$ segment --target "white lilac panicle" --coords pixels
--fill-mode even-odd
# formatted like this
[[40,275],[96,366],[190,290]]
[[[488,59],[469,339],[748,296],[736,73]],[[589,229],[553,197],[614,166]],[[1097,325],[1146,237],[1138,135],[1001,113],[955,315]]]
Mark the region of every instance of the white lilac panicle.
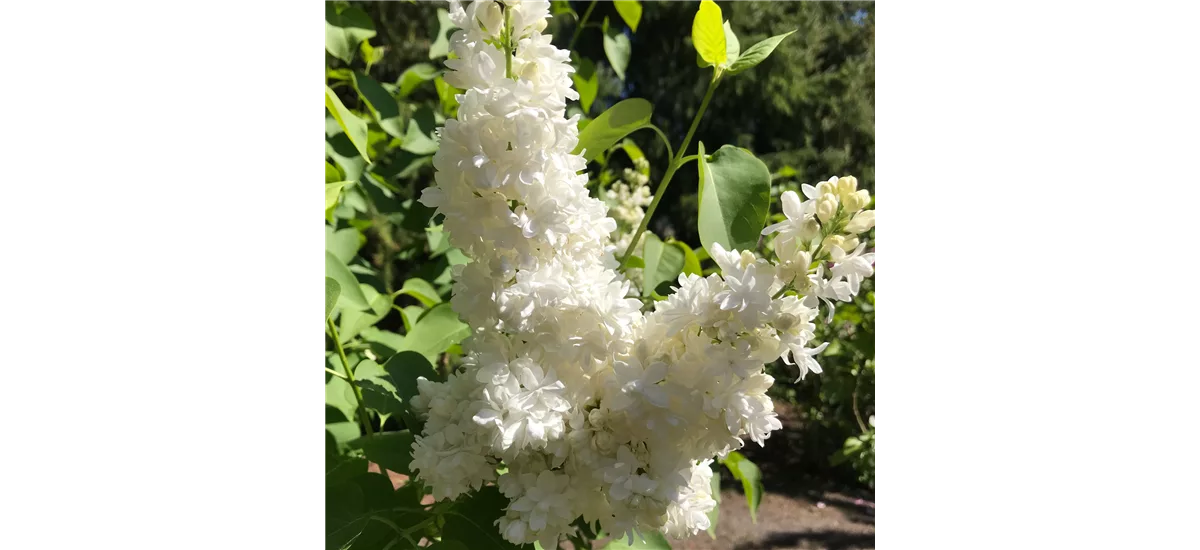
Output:
[[[451,18],[460,28],[450,39],[456,59],[447,60],[446,82],[463,89],[457,118],[446,121],[434,159],[435,183],[419,199],[442,215],[450,242],[472,260],[455,268],[452,308],[471,327],[462,367],[441,383],[420,378],[412,406],[426,421],[414,445],[412,467],[439,499],[452,499],[493,482],[510,502],[495,528],[510,542],[555,548],[560,537],[575,532],[574,521],[598,522],[608,533],[633,539],[636,533],[659,530],[678,537],[709,528],[711,462],[751,440],[760,444],[781,425],[766,391],[774,381],[762,368],[777,357],[799,366],[801,374],[821,371],[814,357],[824,346],[812,347],[818,299],[847,299],[873,271],[873,259],[847,231],[873,225],[873,215],[859,217],[869,198],[835,178],[803,204],[794,193],[783,198],[787,221],[767,229],[778,233],[775,251],[790,254],[774,264],[747,251],[708,247],[722,274],[679,276],[677,290],[645,314],[617,266],[612,235],[617,226],[604,202],[589,196],[583,156],[570,154],[578,142],[577,118],[564,116],[566,102],[573,99],[568,52],[553,47],[543,31],[550,3],[508,0],[502,4],[490,1],[451,5]],[[838,201],[827,219],[838,227],[839,242],[820,240],[833,234],[821,227],[819,201]],[[809,271],[808,263],[819,255],[834,263],[828,270]],[[513,57],[507,64],[502,36],[511,36]],[[623,223],[632,222],[635,212],[617,212]]]

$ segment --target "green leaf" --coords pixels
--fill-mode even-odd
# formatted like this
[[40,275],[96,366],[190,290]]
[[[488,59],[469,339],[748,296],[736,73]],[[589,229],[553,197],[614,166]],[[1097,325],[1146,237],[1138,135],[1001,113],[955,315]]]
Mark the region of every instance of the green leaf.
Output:
[[352,71],[347,68],[332,69],[327,67],[327,79],[341,81],[349,81],[352,77]]
[[[334,160],[335,164],[339,167],[344,175],[344,180],[353,181],[358,181],[368,163],[359,153],[345,133],[338,128],[338,132],[334,135],[327,137],[326,144],[326,155]],[[336,121],[330,116],[329,120],[337,127]]]
[[423,425],[419,415],[411,408],[410,400],[418,394],[418,376],[433,381],[440,381],[440,377],[434,369],[430,361],[422,354],[412,351],[400,351],[386,362],[383,367],[388,373],[395,387],[396,394],[401,403],[401,417],[404,421],[406,427],[414,433],[420,433]]
[[708,514],[710,525],[707,531],[712,539],[716,540],[716,533],[719,517],[719,511],[721,499],[720,488],[720,479],[719,470],[714,463],[712,478],[711,476],[710,486],[712,497],[717,503]]
[[[363,405],[368,409],[377,412],[381,417],[381,423],[389,417],[403,412],[403,406],[395,391],[394,384],[382,366],[373,361],[364,359],[354,368],[354,376],[363,396]],[[348,398],[353,399],[353,389],[347,389]]]
[[448,237],[444,231],[443,225],[442,224],[431,226],[425,228],[426,236],[429,247],[429,253],[431,258],[437,257],[445,253],[450,249],[450,245]]
[[368,461],[364,459],[356,457],[347,457],[342,460],[331,463],[327,463],[326,476],[326,486],[337,485],[351,480],[358,476],[367,472],[368,466]]
[[509,542],[502,537],[494,522],[504,515],[509,501],[495,486],[485,486],[468,497],[460,499],[458,504],[446,513],[443,529],[443,541],[456,541],[471,549],[506,550],[519,550],[519,547]]
[[629,38],[620,29],[610,28],[607,16],[603,23],[603,48],[609,62],[619,79],[625,80],[625,71],[628,66],[631,54],[631,46]]
[[752,46],[739,56],[737,60],[730,65],[728,72],[731,74],[736,74],[753,67],[765,60],[785,38],[797,31],[793,30],[786,33],[768,38]]
[[342,7],[340,10],[334,2],[327,2],[325,15],[326,21],[326,50],[335,57],[347,63],[351,62],[360,42],[370,39],[377,34],[373,23],[369,16],[362,10],[356,7]]
[[347,343],[365,329],[370,327],[384,318],[390,312],[392,305],[392,296],[385,294],[381,294],[372,286],[359,283],[359,288],[368,302],[368,310],[358,311],[351,309],[344,309],[340,315],[338,331],[342,343]]
[[665,244],[678,248],[684,256],[684,260],[681,272],[683,274],[693,274],[700,275],[702,272],[699,259],[693,250],[688,246],[685,243],[671,239]]
[[365,40],[360,43],[360,51],[366,64],[366,71],[369,72],[371,67],[379,62],[384,58],[387,48],[383,47],[376,47],[371,45],[369,41]]
[[420,306],[404,306],[406,307],[399,308],[402,316],[402,320],[406,333],[411,332],[413,326],[419,318],[426,310]]
[[407,550],[415,548],[399,535],[398,531],[413,529],[431,515],[427,512],[412,505],[412,490],[395,491],[389,478],[381,473],[363,473],[349,482],[326,488],[326,515],[325,522],[327,550],[344,550],[352,544],[354,549],[364,550],[373,549]]
[[756,523],[756,512],[762,498],[763,488],[760,469],[752,462],[737,451],[733,451],[728,454],[723,463],[733,475],[737,479],[742,483],[744,492],[753,522]]
[[362,437],[350,442],[348,447],[362,450],[366,459],[379,465],[383,468],[391,471],[410,476],[412,472],[409,468],[412,458],[411,454],[414,437],[407,429],[403,431],[379,433],[372,436]]
[[649,123],[653,109],[649,101],[639,98],[630,98],[617,103],[593,120],[579,133],[579,142],[572,154],[583,154],[584,158],[589,162],[595,159],[614,144],[632,132]]
[[333,254],[344,263],[349,263],[354,257],[363,244],[366,242],[366,237],[354,227],[349,227],[334,231],[332,226],[327,225],[325,233],[325,249]]
[[325,302],[326,318],[328,318],[337,302],[340,292],[340,286],[336,280],[326,276],[325,281]]
[[627,538],[622,538],[614,539],[602,548],[602,550],[671,550],[670,544],[662,534],[656,531],[643,532],[643,539],[639,540],[635,537],[633,544],[629,544]]
[[363,120],[346,108],[333,90],[327,86],[325,102],[327,109],[337,122],[345,135],[354,146],[361,157],[369,162],[367,124]]
[[617,12],[628,26],[636,33],[642,13],[642,8],[641,3],[637,0],[614,0],[613,4]]
[[451,308],[449,303],[443,303],[436,306],[423,315],[406,336],[404,343],[404,350],[398,351],[411,350],[421,353],[432,363],[436,361],[438,356],[450,346],[459,343],[470,334],[470,328],[459,320],[458,316]]
[[571,75],[573,81],[580,96],[580,102],[585,114],[589,113],[598,91],[599,82],[594,63],[589,59],[583,58],[579,61],[577,71]]
[[[343,482],[327,486],[325,493],[325,502],[326,550],[337,550],[346,546],[361,532],[363,522],[359,518],[365,509],[362,492],[355,483]],[[342,475],[337,480],[346,481],[346,476]],[[365,467],[367,460],[359,459]]]
[[434,66],[428,63],[418,63],[406,69],[397,80],[398,92],[401,98],[407,97],[422,83],[433,80],[438,76],[438,71]]
[[369,309],[369,303],[359,286],[357,280],[345,264],[332,253],[326,250],[325,275],[336,280],[341,288],[341,301],[358,310]]
[[[347,394],[351,387],[347,381],[340,377],[330,376],[325,388],[327,415],[327,427],[334,435],[336,440],[341,443],[360,436],[360,428],[357,422],[357,403],[353,397],[353,393]],[[339,359],[335,359],[336,363],[335,370],[340,373],[344,372]],[[330,407],[340,413],[340,417],[335,417],[329,414]]]
[[723,25],[723,30],[725,35],[726,45],[726,61],[722,64],[722,68],[726,68],[737,60],[740,54],[740,43],[729,22],[727,20]]
[[[341,409],[326,402],[326,409],[325,420],[326,424],[333,424],[350,421],[350,420]],[[327,373],[327,380],[333,377]]]
[[402,347],[404,336],[393,332],[379,329],[375,327],[369,327],[362,330],[359,335],[369,346],[372,352],[383,361],[396,354],[398,349]]
[[325,164],[325,183],[327,184],[342,181],[345,179],[342,174],[340,169],[326,161]]
[[445,82],[443,78],[440,76],[435,79],[435,85],[442,108],[443,114],[448,117],[456,117],[459,104],[456,95],[464,92],[456,88]]
[[338,204],[341,192],[343,188],[354,183],[353,181],[339,181],[341,182],[326,183],[325,194],[325,209],[327,210],[334,207]]
[[650,174],[649,164],[647,163],[644,168],[636,168],[636,161],[640,159],[645,159],[645,154],[631,139],[624,139],[621,144],[622,148],[634,163],[635,167],[635,170],[644,175],[649,176]]
[[723,28],[721,9],[711,0],[702,0],[698,11],[693,20],[692,33],[693,44],[701,59],[708,65],[720,65],[727,60],[726,40]]
[[643,255],[645,266],[643,273],[643,283],[642,296],[650,296],[652,292],[659,284],[676,280],[683,268],[685,261],[685,256],[680,247],[666,245],[654,234],[647,232],[645,236],[645,241]]
[[727,250],[747,250],[755,247],[768,216],[770,196],[770,173],[765,164],[746,149],[725,145],[707,159],[701,142],[699,146],[698,163],[700,181],[698,231],[702,246],[711,253],[709,249],[714,242],[719,243]]
[[431,283],[419,278],[413,278],[405,281],[401,289],[395,293],[397,296],[402,294],[411,296],[419,301],[427,307],[432,307],[442,302],[441,297]]
[[645,269],[645,264],[643,258],[636,256],[630,256],[630,257],[627,263],[627,268],[636,268]]
[[456,27],[451,20],[447,10],[440,8],[437,11],[437,16],[439,28],[429,49],[429,59],[447,56],[449,52],[449,45],[448,34]]
[[368,106],[379,125],[388,134],[395,137],[403,138],[405,134],[405,128],[401,118],[399,106],[396,101],[377,81],[366,75],[355,72],[353,80],[354,86],[360,96]]
[[436,123],[433,110],[426,105],[417,110],[409,120],[406,132],[402,139],[401,149],[419,155],[430,155],[438,150],[438,142],[434,134]]

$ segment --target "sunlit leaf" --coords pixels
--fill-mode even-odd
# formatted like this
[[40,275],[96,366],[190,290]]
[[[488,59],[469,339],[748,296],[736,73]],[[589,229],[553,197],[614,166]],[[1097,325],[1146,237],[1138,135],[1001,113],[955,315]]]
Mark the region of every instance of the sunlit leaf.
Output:
[[587,161],[593,160],[630,133],[649,123],[653,109],[649,101],[639,98],[630,98],[617,103],[593,120],[580,132],[578,144],[572,154],[582,154]]
[[708,65],[719,65],[725,62],[727,58],[726,41],[720,8],[716,3],[710,0],[702,0],[698,11],[693,20],[692,32],[693,44],[701,59]]

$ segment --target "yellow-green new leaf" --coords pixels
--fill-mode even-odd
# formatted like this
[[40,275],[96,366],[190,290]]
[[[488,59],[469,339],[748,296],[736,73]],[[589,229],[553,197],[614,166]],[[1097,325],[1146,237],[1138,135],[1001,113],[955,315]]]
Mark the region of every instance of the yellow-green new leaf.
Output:
[[768,38],[752,46],[739,56],[738,59],[731,64],[728,72],[731,74],[736,74],[753,67],[760,63],[768,57],[785,38],[797,31],[793,31]]
[[703,0],[693,21],[692,34],[694,46],[702,60],[710,65],[720,65],[726,62],[727,58],[726,40],[720,7],[710,0]]
[[341,182],[328,183],[326,184],[325,193],[325,209],[327,210],[337,205],[339,201],[340,194],[343,188],[353,183],[352,181],[339,181]]
[[370,163],[371,158],[368,152],[368,136],[367,125],[364,121],[347,109],[331,88],[327,85],[326,90],[325,102],[327,109],[360,155]]
[[636,33],[642,13],[642,6],[638,0],[614,0],[613,4],[618,13],[627,25]]

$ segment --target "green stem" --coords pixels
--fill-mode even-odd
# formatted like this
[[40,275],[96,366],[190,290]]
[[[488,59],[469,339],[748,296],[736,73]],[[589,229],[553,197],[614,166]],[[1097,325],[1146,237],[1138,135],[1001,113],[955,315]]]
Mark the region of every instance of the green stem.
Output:
[[682,167],[682,165],[695,160],[698,159],[699,155],[695,155],[691,155],[684,157],[680,160],[680,164]]
[[678,150],[656,192],[652,202],[644,215],[634,236],[620,261],[620,269],[623,271],[638,242],[648,225],[650,219],[653,214],[674,174],[683,163],[682,158],[688,147],[702,117],[705,112],[719,81],[718,75],[714,72],[714,78],[710,81],[707,91],[686,135],[681,146]]
[[505,26],[502,37],[504,45],[506,68],[506,78],[510,79],[514,78],[512,72],[512,64],[513,50],[512,46],[511,9],[504,9]]
[[638,129],[651,129],[659,136],[662,141],[668,152],[668,158],[672,158],[674,156],[674,152],[671,146],[669,141],[664,132],[655,125],[651,124],[647,124]]
[[567,50],[573,50],[573,47],[580,35],[597,2],[593,0],[585,12],[582,18],[580,19],[576,29],[568,45]]
[[327,319],[327,324],[334,342],[346,374],[346,379],[352,388],[355,397],[358,404],[358,409],[361,420],[365,426],[368,437],[373,436],[373,431],[367,411],[363,401],[362,393],[354,378],[353,374],[349,366],[339,337],[332,319]]

